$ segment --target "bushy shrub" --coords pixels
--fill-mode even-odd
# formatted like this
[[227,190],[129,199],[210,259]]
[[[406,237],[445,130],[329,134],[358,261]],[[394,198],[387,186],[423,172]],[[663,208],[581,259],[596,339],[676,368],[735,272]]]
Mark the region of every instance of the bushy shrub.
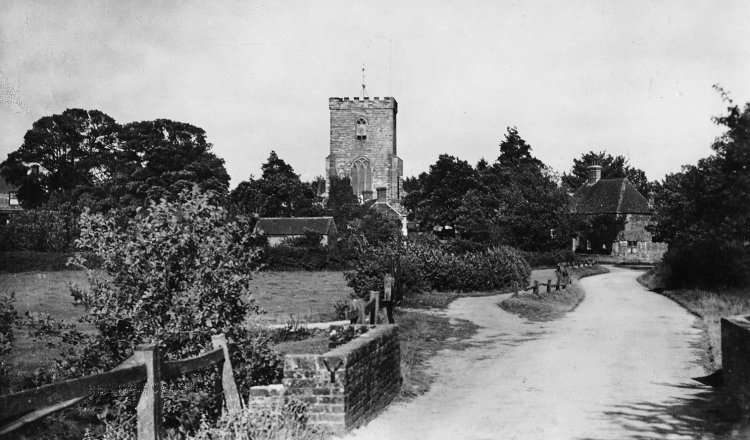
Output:
[[27,210],[11,214],[8,224],[0,225],[0,251],[25,251],[48,252],[67,252],[73,249],[74,240],[78,237],[79,229],[77,222],[77,216],[70,212],[62,211]]
[[523,252],[524,257],[528,263],[532,268],[555,267],[562,262],[572,262],[576,261],[576,253],[566,249],[564,250],[559,250],[540,252],[527,251]]
[[448,253],[437,240],[427,238],[407,241],[395,241],[388,246],[366,247],[358,254],[355,271],[344,274],[348,285],[353,288],[355,295],[361,298],[369,298],[369,292],[373,290],[383,292],[383,277],[388,271],[393,258],[400,258],[402,290],[405,295],[432,290],[461,292],[498,290],[509,286],[514,282],[521,284],[527,282],[530,272],[530,267],[518,250],[508,247],[494,247],[482,252],[458,254]]
[[[212,204],[210,195],[194,190],[181,192],[178,201],[153,203],[123,225],[117,216],[83,213],[80,220],[81,232],[77,244],[81,251],[97,254],[106,276],[90,270],[90,291],[73,290],[74,298],[88,310],[83,319],[98,331],[92,335],[71,330],[61,332],[62,340],[74,343],[79,349],[70,349],[58,363],[60,370],[76,377],[113,368],[133,354],[136,345],[149,342],[158,344],[166,360],[175,360],[197,355],[211,347],[211,335],[225,333],[230,341],[230,355],[239,389],[246,390],[251,386],[279,380],[282,359],[270,349],[270,337],[263,332],[246,328],[246,317],[259,310],[248,297],[249,285],[258,263],[258,254],[243,218],[230,222],[225,210]],[[190,377],[182,377],[165,387],[164,400],[165,425],[194,429],[201,414],[209,413],[213,407],[212,377],[215,373],[210,371]],[[136,396],[120,397],[112,395],[97,396],[110,407],[132,409]],[[75,264],[85,266],[85,259],[82,253],[75,258]]]
[[705,241],[686,245],[671,245],[668,251],[663,255],[663,264],[666,268],[667,284],[669,288],[693,287],[743,287],[750,284],[750,247],[739,244],[712,242]]
[[263,269],[277,271],[316,271],[328,269],[330,260],[330,251],[329,246],[325,246],[321,243],[322,235],[312,231],[306,231],[303,236],[286,238],[279,245],[275,246],[266,245],[263,249]]

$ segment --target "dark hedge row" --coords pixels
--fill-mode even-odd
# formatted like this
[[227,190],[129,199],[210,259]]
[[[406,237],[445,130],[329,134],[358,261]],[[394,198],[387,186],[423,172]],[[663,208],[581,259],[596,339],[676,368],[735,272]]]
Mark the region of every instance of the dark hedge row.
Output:
[[390,263],[395,255],[400,255],[401,278],[404,295],[408,295],[432,290],[462,292],[499,290],[509,287],[513,282],[526,283],[532,270],[519,250],[508,247],[495,247],[481,252],[457,254],[448,252],[445,247],[435,240],[402,241],[392,246],[368,247],[358,254],[355,270],[344,274],[348,285],[353,288],[356,296],[364,298],[369,297],[369,291],[374,290],[383,291],[383,276],[389,269]]

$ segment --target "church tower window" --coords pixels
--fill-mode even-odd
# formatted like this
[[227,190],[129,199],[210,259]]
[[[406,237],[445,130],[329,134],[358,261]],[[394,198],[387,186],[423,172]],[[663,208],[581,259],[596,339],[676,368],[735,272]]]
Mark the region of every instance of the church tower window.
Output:
[[363,140],[367,139],[367,122],[365,118],[359,117],[356,122],[355,126],[356,140]]
[[360,157],[352,163],[350,174],[353,191],[358,197],[362,196],[364,191],[372,191],[372,169],[369,161]]

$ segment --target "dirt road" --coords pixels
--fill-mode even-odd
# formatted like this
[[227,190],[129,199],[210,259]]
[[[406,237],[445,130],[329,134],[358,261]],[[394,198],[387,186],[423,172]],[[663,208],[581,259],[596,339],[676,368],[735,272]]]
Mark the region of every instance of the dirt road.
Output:
[[393,405],[370,424],[347,435],[347,439],[598,439],[701,438],[696,420],[690,414],[690,402],[703,392],[702,386],[692,383],[689,378],[704,375],[691,344],[698,339],[699,331],[692,327],[695,318],[667,298],[646,291],[636,281],[639,272],[611,267],[611,273],[580,280],[587,296],[585,301],[564,319],[548,323],[530,323],[503,311],[497,305],[506,295],[459,299],[445,312],[448,317],[471,320],[482,327],[474,338],[475,346],[465,351],[443,351],[431,361],[430,372],[437,377],[431,391],[407,404]]

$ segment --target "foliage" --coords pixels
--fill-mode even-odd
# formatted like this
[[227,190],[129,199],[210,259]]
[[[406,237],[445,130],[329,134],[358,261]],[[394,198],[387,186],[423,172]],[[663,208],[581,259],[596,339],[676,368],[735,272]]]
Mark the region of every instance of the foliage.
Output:
[[561,250],[542,252],[524,252],[522,253],[525,259],[532,268],[556,267],[558,263],[565,262],[575,262],[577,257],[574,252],[567,250]]
[[[19,318],[14,306],[15,298],[15,294],[12,292],[5,294],[0,300],[0,359],[9,354],[15,345],[15,336],[14,332],[18,322]],[[10,373],[3,360],[0,360],[0,394],[4,394],[8,392],[10,377]]]
[[251,176],[249,180],[241,182],[230,194],[230,204],[237,213],[259,217],[293,217],[318,216],[322,215],[322,209],[315,185],[302,182],[291,166],[281,159],[272,151],[266,163],[262,165],[263,174],[260,179],[255,179]]
[[431,230],[444,239],[456,238],[481,243],[486,247],[505,245],[512,246],[525,250],[540,250],[561,249],[567,246],[568,238],[575,229],[575,220],[568,216],[568,196],[557,183],[558,177],[539,160],[531,155],[531,147],[521,138],[516,129],[509,127],[504,139],[500,146],[500,155],[492,165],[482,158],[475,168],[466,162],[451,156],[441,155],[435,164],[431,165],[428,173],[422,173],[413,184],[418,187],[404,198],[404,206],[413,212],[412,217],[423,230]]
[[[110,166],[117,146],[120,127],[111,117],[97,110],[66,109],[62,114],[43,117],[35,122],[30,130],[25,134],[23,143],[19,149],[9,154],[7,160],[0,165],[0,175],[13,185],[20,187],[18,197],[24,208],[34,208],[47,201],[51,193],[67,192],[79,186],[95,186],[108,178],[111,171]],[[39,173],[32,172],[33,163],[41,167]]]
[[345,344],[368,332],[369,331],[369,327],[362,325],[349,325],[347,326],[331,326],[329,334],[329,343],[328,348],[332,349]]
[[[272,408],[264,406],[243,408],[240,412],[225,414],[213,424],[207,416],[202,418],[199,429],[192,435],[186,435],[182,432],[174,430],[168,430],[165,440],[285,440],[322,440],[328,436],[308,423],[308,409],[305,403],[292,399],[287,401],[279,408]],[[99,437],[90,432],[85,435],[84,440],[136,440],[136,427],[134,421],[123,424],[108,424],[103,436]]]
[[355,270],[344,275],[349,286],[353,288],[356,296],[367,299],[371,290],[383,292],[383,276],[389,269],[391,258],[400,257],[402,290],[407,296],[429,290],[462,292],[499,290],[510,285],[514,282],[524,283],[528,280],[530,268],[519,251],[508,247],[494,247],[480,253],[467,253],[459,255],[448,253],[437,240],[423,239],[424,240],[393,241],[388,246],[366,247],[358,254]]
[[[581,253],[602,254],[611,255],[612,248],[612,244],[617,238],[619,232],[623,230],[625,223],[625,217],[621,216],[602,214],[603,215],[588,216],[579,218],[582,226],[579,230],[583,239],[580,243],[582,246],[586,243],[587,247],[580,247],[575,251]],[[591,245],[589,250],[588,245]]]
[[[750,186],[750,103],[741,108],[733,104],[722,88],[715,86],[729,104],[726,115],[714,118],[717,124],[726,128],[725,132],[715,140],[712,146],[714,154],[698,161],[697,165],[684,166],[681,172],[667,175],[657,192],[655,218],[657,223],[653,230],[655,240],[669,243],[671,249],[665,259],[672,273],[671,283],[683,284],[687,279],[701,284],[712,283],[732,285],[746,285],[750,280],[746,270],[741,270],[732,276],[716,277],[732,268],[747,267],[750,238]],[[685,281],[678,279],[678,273],[688,277]],[[709,261],[706,257],[711,254],[716,259]]]
[[570,174],[565,173],[562,177],[562,183],[572,192],[581,187],[588,179],[588,167],[592,165],[598,165],[602,167],[601,174],[601,179],[606,179],[627,178],[644,197],[648,197],[648,193],[654,188],[654,183],[650,183],[642,170],[629,166],[629,160],[620,155],[614,157],[604,151],[597,152],[591,151],[583,154],[580,159],[575,159]]
[[[216,197],[222,198],[228,190],[229,177],[224,167],[224,161],[210,152],[212,145],[207,142],[204,130],[189,124],[162,119],[120,125],[107,115],[96,110],[67,109],[62,114],[43,117],[35,122],[25,136],[23,145],[0,164],[0,175],[10,183],[19,187],[18,196],[24,208],[39,208],[53,201],[53,209],[64,207],[75,212],[81,207],[87,207],[94,212],[104,212],[114,209],[145,207],[148,200],[157,201],[162,198],[174,200],[181,191],[197,184],[205,191],[213,191]],[[34,165],[39,166],[39,172],[33,172]]]
[[[158,344],[167,360],[181,359],[199,354],[210,346],[211,335],[225,333],[231,342],[230,355],[240,389],[246,390],[251,386],[279,379],[282,366],[280,357],[270,349],[270,335],[246,327],[247,314],[259,311],[256,305],[245,300],[253,272],[258,264],[258,250],[253,247],[245,220],[229,221],[225,210],[212,204],[211,197],[195,187],[190,191],[183,191],[176,202],[167,201],[153,202],[124,225],[119,225],[116,216],[85,213],[80,218],[81,234],[77,244],[81,251],[94,253],[99,257],[106,276],[90,271],[90,291],[73,289],[74,298],[87,309],[87,315],[81,319],[97,329],[96,334],[84,334],[39,316],[31,325],[40,332],[59,335],[64,342],[74,345],[58,363],[60,372],[76,377],[110,369],[129,357],[138,343],[152,342]],[[212,407],[212,372],[177,379],[165,389],[165,418],[167,426],[195,427],[198,415]],[[125,397],[109,396],[115,403],[114,408],[131,408],[134,396]],[[86,262],[82,255],[76,255],[75,263],[83,266]]]
[[17,251],[42,252],[68,252],[72,250],[75,240],[78,236],[79,230],[77,222],[77,216],[69,212],[57,211],[25,210],[14,213],[8,223],[0,225],[0,252]]

